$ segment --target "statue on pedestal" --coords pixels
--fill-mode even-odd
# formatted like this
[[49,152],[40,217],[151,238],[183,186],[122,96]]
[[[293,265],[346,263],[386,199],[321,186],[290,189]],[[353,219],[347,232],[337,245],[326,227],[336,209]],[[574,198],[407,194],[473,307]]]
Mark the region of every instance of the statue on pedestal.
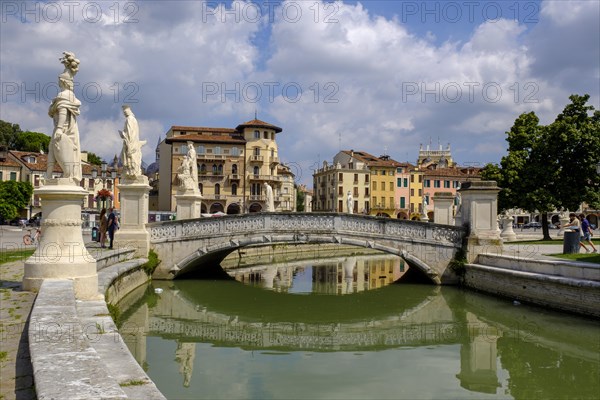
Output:
[[141,164],[142,166],[142,154],[141,150],[142,146],[146,144],[146,141],[139,141],[139,128],[138,123],[129,105],[124,105],[122,108],[126,119],[123,131],[119,131],[119,135],[123,140],[122,154],[123,166],[123,171],[126,177],[134,179],[137,177],[142,175]]
[[74,178],[78,184],[82,177],[79,133],[77,122],[77,117],[80,113],[81,102],[75,96],[73,91],[74,85],[74,77],[78,71],[80,62],[73,53],[64,51],[60,61],[65,67],[64,72],[58,76],[60,91],[51,104],[48,113],[54,122],[54,129],[49,146],[47,170],[46,174],[47,178],[52,178],[53,170],[56,162],[61,167],[64,178]]
[[347,198],[347,209],[349,214],[353,214],[354,202],[353,197],[350,191],[348,191]]
[[190,167],[190,172],[194,187],[194,192],[199,192],[198,178],[198,174],[197,155],[196,150],[192,141],[187,141],[188,149],[187,158],[189,159]]
[[272,187],[267,183],[265,181],[264,185],[266,198],[266,211],[269,212],[274,212],[275,210],[274,203],[274,199]]
[[[187,155],[183,157],[181,166],[177,169],[177,175],[179,182],[179,187],[180,191],[185,192],[194,191],[194,182],[191,171],[192,171],[192,167],[191,162]],[[197,191],[197,184],[196,189]]]

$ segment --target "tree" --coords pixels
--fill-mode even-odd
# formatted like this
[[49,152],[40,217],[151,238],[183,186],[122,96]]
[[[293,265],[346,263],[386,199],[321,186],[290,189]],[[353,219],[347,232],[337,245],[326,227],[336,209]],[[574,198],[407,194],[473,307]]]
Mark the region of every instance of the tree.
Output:
[[295,184],[296,194],[296,211],[300,212],[305,211],[305,203],[304,205],[305,197],[305,193],[299,189],[298,185]]
[[496,180],[502,189],[499,195],[499,209],[504,210],[515,207],[540,212],[544,239],[550,239],[548,228],[547,213],[555,209],[567,209],[576,210],[583,201],[592,204],[600,204],[600,178],[596,172],[596,165],[600,160],[600,155],[597,150],[600,146],[600,116],[597,111],[592,117],[589,113],[594,107],[585,105],[590,96],[571,95],[571,102],[550,126],[540,126],[538,117],[532,112],[520,115],[507,135],[508,155],[503,157],[499,166],[491,164],[486,165],[482,172],[483,179]]
[[0,183],[0,204],[3,204],[0,208],[0,216],[8,220],[12,219],[18,216],[20,210],[24,209],[29,204],[33,190],[32,185],[28,182],[4,181]]
[[89,151],[87,153],[87,159],[90,164],[92,164],[100,166],[102,163],[102,159],[94,153]]
[[30,152],[38,152],[42,150],[46,153],[48,152],[48,148],[50,141],[50,137],[42,133],[26,131],[17,133],[14,143],[14,147],[16,150]]
[[5,146],[10,149],[14,149],[14,144],[17,134],[21,132],[21,130],[18,124],[14,124],[1,120],[0,121],[0,146]]

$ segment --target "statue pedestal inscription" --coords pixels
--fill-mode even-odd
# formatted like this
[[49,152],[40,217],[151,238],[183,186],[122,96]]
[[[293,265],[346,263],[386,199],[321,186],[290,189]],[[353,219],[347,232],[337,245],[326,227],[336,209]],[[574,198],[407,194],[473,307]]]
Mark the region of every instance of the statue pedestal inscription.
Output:
[[149,241],[149,233],[146,229],[146,224],[148,216],[148,202],[149,192],[151,188],[148,183],[148,178],[142,175],[135,177],[129,177],[123,178],[118,186],[121,197],[121,219],[119,229],[115,234],[115,240],[121,248],[123,246],[136,249],[135,257],[147,257],[150,248]]
[[34,193],[39,196],[42,203],[42,212],[43,218],[41,240],[34,254],[25,262],[23,284],[23,289],[29,291],[38,291],[44,279],[70,279],[74,281],[75,296],[79,299],[95,299],[101,297],[98,293],[98,277],[96,269],[96,261],[87,250],[83,241],[81,211],[82,203],[89,193],[76,184],[73,178],[47,179],[45,186],[35,189]]

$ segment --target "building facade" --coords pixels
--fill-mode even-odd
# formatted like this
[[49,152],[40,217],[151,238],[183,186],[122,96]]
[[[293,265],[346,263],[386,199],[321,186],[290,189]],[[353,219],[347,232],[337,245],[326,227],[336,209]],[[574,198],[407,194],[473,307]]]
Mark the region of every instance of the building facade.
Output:
[[280,164],[276,136],[283,130],[276,126],[257,119],[238,125],[235,129],[221,128],[172,126],[158,147],[158,162],[160,174],[158,185],[158,209],[164,211],[175,211],[178,186],[177,172],[188,152],[188,143],[192,143],[196,152],[199,188],[203,197],[201,208],[203,213],[215,213],[220,212],[231,214],[265,211],[266,205],[266,185],[271,186],[274,195],[275,211],[295,211],[295,202],[294,177],[290,169]]

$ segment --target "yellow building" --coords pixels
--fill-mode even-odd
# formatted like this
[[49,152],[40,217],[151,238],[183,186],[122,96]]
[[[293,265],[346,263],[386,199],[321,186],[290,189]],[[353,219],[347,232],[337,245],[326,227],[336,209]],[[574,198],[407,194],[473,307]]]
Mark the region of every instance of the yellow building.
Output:
[[288,170],[280,166],[276,136],[282,129],[266,122],[255,119],[239,125],[235,129],[223,128],[172,126],[159,146],[159,159],[158,208],[163,211],[175,211],[176,207],[175,195],[178,191],[177,171],[188,151],[187,142],[192,142],[196,150],[199,179],[199,188],[202,194],[202,213],[224,212],[230,214],[263,211],[266,205],[265,182],[273,188],[276,211],[293,211],[295,206],[295,193],[292,184],[290,189],[289,180],[293,181],[293,174]]

